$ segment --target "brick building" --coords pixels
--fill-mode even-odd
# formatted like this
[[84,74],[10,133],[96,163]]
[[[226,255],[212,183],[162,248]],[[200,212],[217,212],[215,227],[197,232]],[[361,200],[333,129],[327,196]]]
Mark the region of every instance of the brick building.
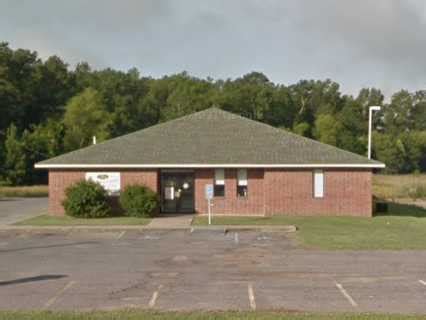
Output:
[[206,110],[154,126],[37,163],[34,167],[49,170],[49,213],[61,216],[64,212],[62,205],[65,188],[82,179],[92,179],[102,184],[114,198],[128,184],[144,184],[160,194],[161,201],[161,212],[184,212],[207,213],[205,186],[213,186],[214,193],[212,210],[215,214],[238,215],[333,215],[372,216],[372,169],[383,168],[384,164],[298,135],[215,108]]

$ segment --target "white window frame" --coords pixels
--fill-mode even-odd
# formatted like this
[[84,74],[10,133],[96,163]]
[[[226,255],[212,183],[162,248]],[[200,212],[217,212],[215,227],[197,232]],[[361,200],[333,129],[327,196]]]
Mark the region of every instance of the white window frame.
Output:
[[223,169],[215,169],[215,175],[214,184],[217,185],[225,185],[225,170]]
[[[221,168],[217,168],[214,172],[214,197],[225,197],[225,169]],[[217,190],[216,186],[221,186],[221,188],[218,188],[219,191],[219,189],[222,190],[223,188],[223,193],[218,191]]]
[[325,193],[325,174],[323,170],[314,170],[313,173],[312,177],[313,183],[313,197],[317,199],[325,198],[324,197]]
[[247,173],[247,169],[238,169],[237,174],[237,178],[238,180],[237,185],[240,186],[247,186],[248,184]]
[[[248,170],[246,169],[238,169],[237,172],[237,187],[236,194],[237,192],[237,197],[242,198],[247,198],[248,194]],[[240,189],[244,190],[244,194],[240,194]]]

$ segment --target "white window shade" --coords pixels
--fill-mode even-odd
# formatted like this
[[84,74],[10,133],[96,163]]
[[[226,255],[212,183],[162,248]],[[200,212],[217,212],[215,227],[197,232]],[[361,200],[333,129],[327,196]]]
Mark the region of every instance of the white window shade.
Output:
[[247,178],[247,170],[245,169],[239,169],[237,174],[238,180],[238,186],[247,186],[248,183]]
[[225,183],[225,176],[224,169],[215,169],[215,184],[218,185],[224,185]]
[[315,170],[313,175],[314,185],[314,197],[317,198],[323,198],[324,196],[324,172],[321,170]]

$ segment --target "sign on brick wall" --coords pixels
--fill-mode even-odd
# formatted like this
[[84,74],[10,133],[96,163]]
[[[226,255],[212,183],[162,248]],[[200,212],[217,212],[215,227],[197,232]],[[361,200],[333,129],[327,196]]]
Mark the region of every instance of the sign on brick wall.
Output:
[[100,184],[107,191],[109,195],[114,195],[119,194],[121,185],[120,182],[120,172],[87,172],[85,176],[86,180],[90,180]]

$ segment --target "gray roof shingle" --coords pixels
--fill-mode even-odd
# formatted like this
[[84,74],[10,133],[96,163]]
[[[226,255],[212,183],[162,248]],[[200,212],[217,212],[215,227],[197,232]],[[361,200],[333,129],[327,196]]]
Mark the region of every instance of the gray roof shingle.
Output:
[[294,134],[285,130],[280,129],[215,108],[202,111],[125,135],[40,162],[35,166],[40,168],[45,167],[58,167],[71,165],[75,167],[87,165],[91,166],[116,165],[168,166],[177,165],[270,165],[275,166],[284,165],[351,165],[355,166],[364,165],[374,167],[384,167],[381,163],[353,153]]

